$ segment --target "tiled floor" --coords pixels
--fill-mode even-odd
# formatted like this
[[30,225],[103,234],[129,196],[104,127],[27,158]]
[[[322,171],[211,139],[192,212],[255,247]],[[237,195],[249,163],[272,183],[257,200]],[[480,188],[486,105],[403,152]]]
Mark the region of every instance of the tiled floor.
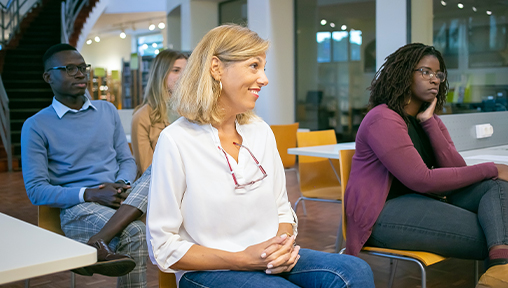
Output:
[[[341,209],[340,205],[335,204],[314,202],[306,202],[307,216],[303,216],[303,209],[299,208],[297,212],[299,219],[299,229],[298,244],[303,247],[330,252],[334,252],[334,244],[340,219]],[[37,208],[31,204],[26,195],[22,179],[21,171],[11,173],[0,173],[0,212],[10,215],[36,225],[37,219]],[[431,288],[464,287],[474,287],[473,277],[474,273],[474,266],[473,261],[454,259],[449,259],[427,268],[427,287]],[[404,288],[421,287],[419,269],[415,263],[405,263],[401,261],[398,266],[394,288]],[[70,272],[62,272],[51,275],[31,279],[30,287],[52,288],[70,287]],[[390,263],[388,260],[366,255],[360,256],[372,266],[377,287],[387,287]],[[116,287],[116,279],[99,275],[90,277],[76,275],[76,287]],[[286,171],[288,193],[291,203],[295,202],[299,195],[299,190],[295,171]],[[157,270],[155,266],[149,265],[148,270],[148,287],[158,287]],[[4,285],[0,285],[0,288],[15,287],[24,287],[24,281]]]

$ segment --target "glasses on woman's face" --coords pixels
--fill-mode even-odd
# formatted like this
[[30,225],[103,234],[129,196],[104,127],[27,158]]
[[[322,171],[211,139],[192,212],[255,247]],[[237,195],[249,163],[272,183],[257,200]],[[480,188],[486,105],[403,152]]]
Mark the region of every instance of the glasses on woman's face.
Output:
[[261,178],[249,182],[244,184],[239,184],[237,180],[233,170],[228,159],[226,151],[219,146],[218,147],[224,154],[226,158],[227,162],[229,168],[235,184],[235,189],[241,189],[260,181],[267,177],[267,174],[264,169],[250,150],[245,146],[244,145],[233,142],[233,144],[242,148],[245,148],[249,153],[260,170],[262,174],[263,174]]
[[423,78],[427,80],[431,80],[434,77],[440,81],[441,83],[445,81],[446,77],[446,76],[444,72],[434,72],[431,70],[427,68],[421,68],[413,70],[416,71],[420,71],[421,74]]

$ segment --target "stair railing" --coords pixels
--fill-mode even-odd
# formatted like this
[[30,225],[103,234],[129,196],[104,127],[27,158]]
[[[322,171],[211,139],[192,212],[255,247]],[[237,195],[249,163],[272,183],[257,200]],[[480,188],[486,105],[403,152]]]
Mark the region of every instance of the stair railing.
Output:
[[4,147],[6,151],[8,164],[8,171],[12,171],[12,154],[10,126],[10,120],[9,101],[4,87],[3,82],[0,75],[0,137],[3,143]]
[[89,0],[66,0],[62,2],[61,11],[61,25],[62,29],[61,34],[61,39],[62,43],[69,43],[69,39],[74,30],[74,24],[81,10],[85,5],[89,5]]
[[0,27],[1,31],[0,44],[2,45],[2,49],[7,45],[12,38],[13,35],[19,31],[19,27],[23,17],[25,16],[27,12],[35,6],[40,4],[42,0],[9,0],[6,5],[0,3],[1,19]]

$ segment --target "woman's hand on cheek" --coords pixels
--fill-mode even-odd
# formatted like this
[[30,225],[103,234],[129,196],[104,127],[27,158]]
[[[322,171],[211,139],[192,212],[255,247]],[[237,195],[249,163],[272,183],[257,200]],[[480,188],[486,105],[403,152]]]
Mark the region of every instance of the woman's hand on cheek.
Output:
[[423,122],[429,119],[433,116],[435,109],[437,101],[437,97],[435,97],[433,101],[432,101],[427,109],[417,114],[416,118],[421,122]]

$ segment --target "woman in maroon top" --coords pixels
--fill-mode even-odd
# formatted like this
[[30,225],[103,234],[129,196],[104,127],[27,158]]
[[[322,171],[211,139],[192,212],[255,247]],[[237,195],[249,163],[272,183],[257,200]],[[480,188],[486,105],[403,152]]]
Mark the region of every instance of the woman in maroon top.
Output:
[[427,251],[450,257],[473,259],[489,259],[489,271],[482,276],[480,283],[484,283],[489,278],[508,286],[508,181],[508,166],[491,163],[468,166],[455,148],[446,128],[434,112],[442,109],[448,89],[446,66],[440,53],[433,47],[417,43],[406,45],[387,57],[384,65],[380,68],[371,84],[370,110],[362,122],[356,138],[356,152],[353,158],[351,174],[345,195],[345,202],[347,222],[347,234],[346,253],[357,255],[364,244],[386,248]]

